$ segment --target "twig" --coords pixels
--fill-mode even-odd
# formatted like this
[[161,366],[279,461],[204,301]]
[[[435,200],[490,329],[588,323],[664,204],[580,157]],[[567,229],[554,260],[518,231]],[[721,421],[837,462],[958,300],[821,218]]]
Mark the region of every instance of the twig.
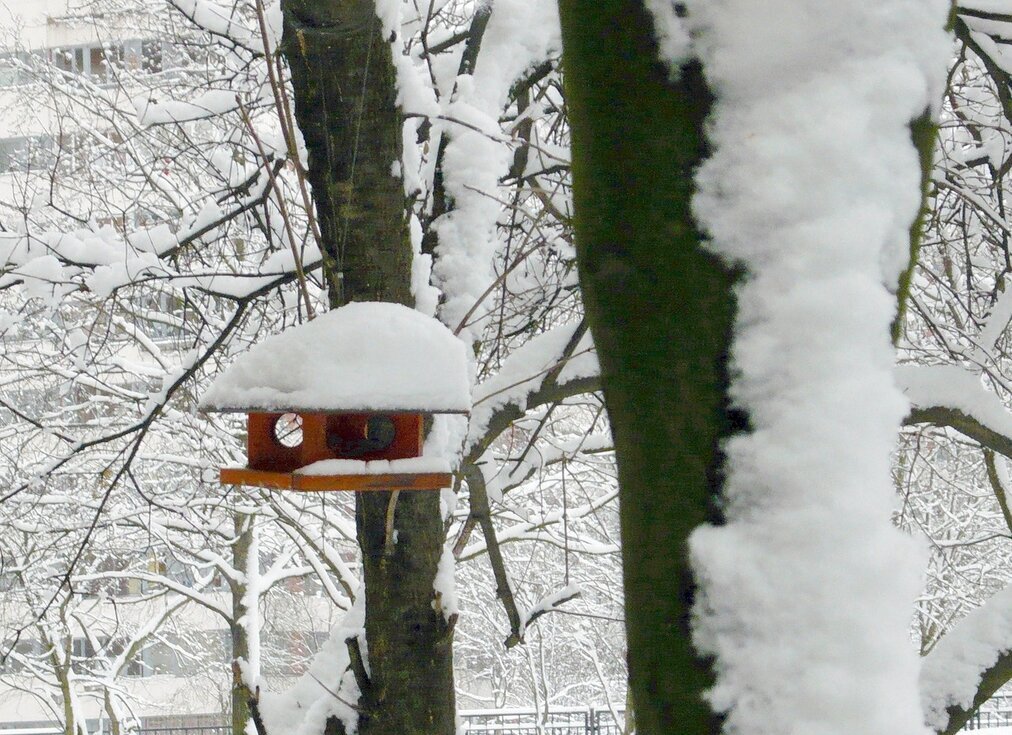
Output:
[[[270,46],[264,9],[263,0],[256,0],[256,10],[265,56],[267,61],[269,85],[275,98],[275,103],[281,128],[288,150],[288,156],[293,163],[310,229],[320,251],[324,252],[322,235],[315,217],[313,202],[307,187],[307,173],[303,167],[298,152],[294,132],[296,124],[285,91],[280,58],[275,58]],[[277,62],[277,68],[272,62],[272,58]]]
[[239,96],[235,95],[238,104],[241,117],[256,145],[258,152],[267,165],[270,186],[275,194],[279,211],[287,234],[291,251],[293,255],[299,289],[309,321],[316,317],[310,299],[302,259],[295,242],[295,237],[287,207],[284,202],[283,194],[277,181],[274,169],[269,166],[269,159],[261,140],[256,132],[249,115]]
[[998,471],[995,458],[995,451],[985,448],[983,451],[987,475],[993,491],[1001,509],[1004,518],[1008,527],[1012,532],[1012,513],[1010,509],[1006,492]]
[[354,676],[360,692],[364,693],[368,691],[371,686],[371,682],[366,667],[357,635],[344,639],[349,653],[349,666]]
[[503,643],[508,649],[523,641],[522,620],[509,580],[492,519],[485,483],[480,468],[472,463],[465,468],[470,496],[471,514],[481,528],[485,539],[486,547],[496,583],[496,593],[502,603],[510,623],[510,634]]

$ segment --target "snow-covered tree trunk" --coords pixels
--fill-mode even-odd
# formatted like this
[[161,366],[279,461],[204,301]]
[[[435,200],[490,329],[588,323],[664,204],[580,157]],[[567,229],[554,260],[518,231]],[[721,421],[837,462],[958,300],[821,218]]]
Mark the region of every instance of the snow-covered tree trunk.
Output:
[[[284,0],[284,51],[291,69],[297,119],[308,150],[308,173],[319,218],[331,304],[336,307],[353,300],[392,301],[411,305],[411,257],[403,185],[395,173],[401,159],[403,116],[396,106],[395,72],[389,39],[383,35],[374,0],[357,0],[337,4],[320,0]],[[438,492],[370,492],[356,495],[356,512],[365,598],[365,643],[349,639],[352,667],[360,687],[358,732],[362,735],[383,733],[449,735],[456,730],[452,662],[452,625],[433,607],[433,584],[445,540]],[[343,731],[341,720],[330,718],[327,733]]]
[[[858,3],[826,4],[810,0],[777,3],[562,0],[578,248],[588,318],[597,344],[619,466],[631,682],[639,732],[711,732],[718,727],[702,700],[726,715],[728,732],[925,732],[916,690],[917,659],[908,639],[909,616],[922,570],[914,546],[891,526],[890,454],[904,407],[892,377],[888,325],[895,318],[897,284],[909,258],[923,166],[911,141],[911,124],[939,97],[946,50],[944,4],[891,0],[868,10]],[[694,169],[704,156],[703,121],[711,104],[706,85],[716,93],[706,132],[715,150],[698,173]],[[689,611],[693,640],[702,653],[714,655],[714,686],[690,644]],[[717,526],[703,523],[718,487],[724,519]],[[748,426],[726,410],[728,394],[748,415]],[[735,428],[746,429],[723,443],[728,459],[722,471],[718,442]],[[747,275],[735,286],[730,264],[740,265]],[[726,364],[733,354],[735,379],[728,389]],[[693,589],[688,559],[700,584]],[[711,238],[704,244],[695,221]]]
[[[260,615],[258,610],[248,610],[246,606],[246,581],[244,577],[229,580],[232,610],[232,616],[229,622],[233,661],[249,662],[249,646],[248,627],[251,616]],[[232,735],[245,735],[249,717],[249,711],[247,705],[247,687],[240,667],[236,662],[232,669],[231,708],[231,723]],[[248,515],[235,511],[234,516],[235,537],[232,546],[232,563],[236,570],[244,571],[248,568],[250,547],[252,538],[252,518]]]
[[561,12],[570,117],[579,265],[587,315],[599,354],[604,392],[613,430],[619,470],[629,668],[637,731],[643,734],[715,732],[719,725],[701,695],[713,681],[705,663],[690,644],[689,623],[693,594],[687,544],[689,532],[712,517],[720,480],[719,441],[733,428],[734,418],[726,408],[726,366],[733,314],[733,273],[699,246],[701,236],[691,215],[692,173],[706,153],[702,126],[712,101],[697,64],[686,66],[675,83],[659,59],[650,16],[640,0],[561,0]]

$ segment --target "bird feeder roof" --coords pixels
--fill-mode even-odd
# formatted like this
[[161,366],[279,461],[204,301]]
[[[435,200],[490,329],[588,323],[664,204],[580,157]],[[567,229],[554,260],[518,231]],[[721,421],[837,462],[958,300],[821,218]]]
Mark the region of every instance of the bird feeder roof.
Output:
[[465,344],[436,319],[399,304],[376,302],[354,302],[268,338],[251,348],[216,378],[199,403],[202,411],[273,412],[385,412],[466,413],[471,407]]

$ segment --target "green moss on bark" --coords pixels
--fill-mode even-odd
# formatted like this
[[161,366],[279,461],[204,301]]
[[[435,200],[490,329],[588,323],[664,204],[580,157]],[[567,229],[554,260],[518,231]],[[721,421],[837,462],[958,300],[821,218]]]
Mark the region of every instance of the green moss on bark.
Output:
[[690,213],[694,170],[707,153],[703,125],[713,100],[696,63],[686,65],[675,82],[659,62],[650,18],[640,0],[561,0],[566,91],[572,133],[575,221],[580,274],[587,314],[601,361],[602,381],[618,457],[630,682],[638,732],[644,735],[717,732],[719,723],[701,696],[713,681],[708,662],[698,657],[690,641],[689,620],[694,591],[686,541],[693,528],[712,519],[721,480],[719,443],[736,423],[727,408],[727,356],[734,310],[734,273],[701,247],[702,236]]
[[[413,305],[410,289],[411,258],[402,181],[391,173],[401,156],[403,118],[395,103],[395,71],[388,38],[382,36],[373,0],[284,0],[283,49],[291,70],[296,116],[308,150],[308,172],[321,230],[331,305],[335,307],[356,300],[390,301]],[[455,697],[452,666],[452,627],[433,606],[433,582],[445,539],[437,492],[368,492],[356,496],[356,516],[366,602],[365,625],[370,677],[359,702],[359,735],[453,735],[455,731]],[[343,734],[342,722],[332,717],[326,727],[327,735]],[[392,513],[391,539],[387,537],[388,515]]]
[[909,231],[909,263],[900,275],[897,286],[897,312],[891,327],[893,343],[897,343],[902,333],[913,274],[917,264],[926,219],[929,213],[929,197],[934,153],[937,137],[938,126],[928,109],[910,123],[911,137],[918,153],[921,173],[921,205]]

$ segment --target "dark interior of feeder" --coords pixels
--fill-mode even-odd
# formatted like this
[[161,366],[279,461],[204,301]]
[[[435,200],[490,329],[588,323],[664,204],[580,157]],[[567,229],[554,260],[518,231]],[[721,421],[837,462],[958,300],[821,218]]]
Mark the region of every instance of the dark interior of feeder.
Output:
[[335,414],[327,417],[326,434],[327,445],[335,457],[367,460],[405,458],[420,455],[421,416],[417,414]]
[[329,459],[388,460],[421,456],[423,415],[413,413],[353,413],[331,414],[285,412],[281,413],[249,413],[248,440],[248,466],[253,469],[284,472],[289,472],[317,461]]
[[344,425],[332,423],[328,424],[327,445],[337,456],[349,458],[358,458],[387,449],[393,444],[397,434],[395,421],[389,415],[370,415],[363,424],[357,422],[352,425]]

